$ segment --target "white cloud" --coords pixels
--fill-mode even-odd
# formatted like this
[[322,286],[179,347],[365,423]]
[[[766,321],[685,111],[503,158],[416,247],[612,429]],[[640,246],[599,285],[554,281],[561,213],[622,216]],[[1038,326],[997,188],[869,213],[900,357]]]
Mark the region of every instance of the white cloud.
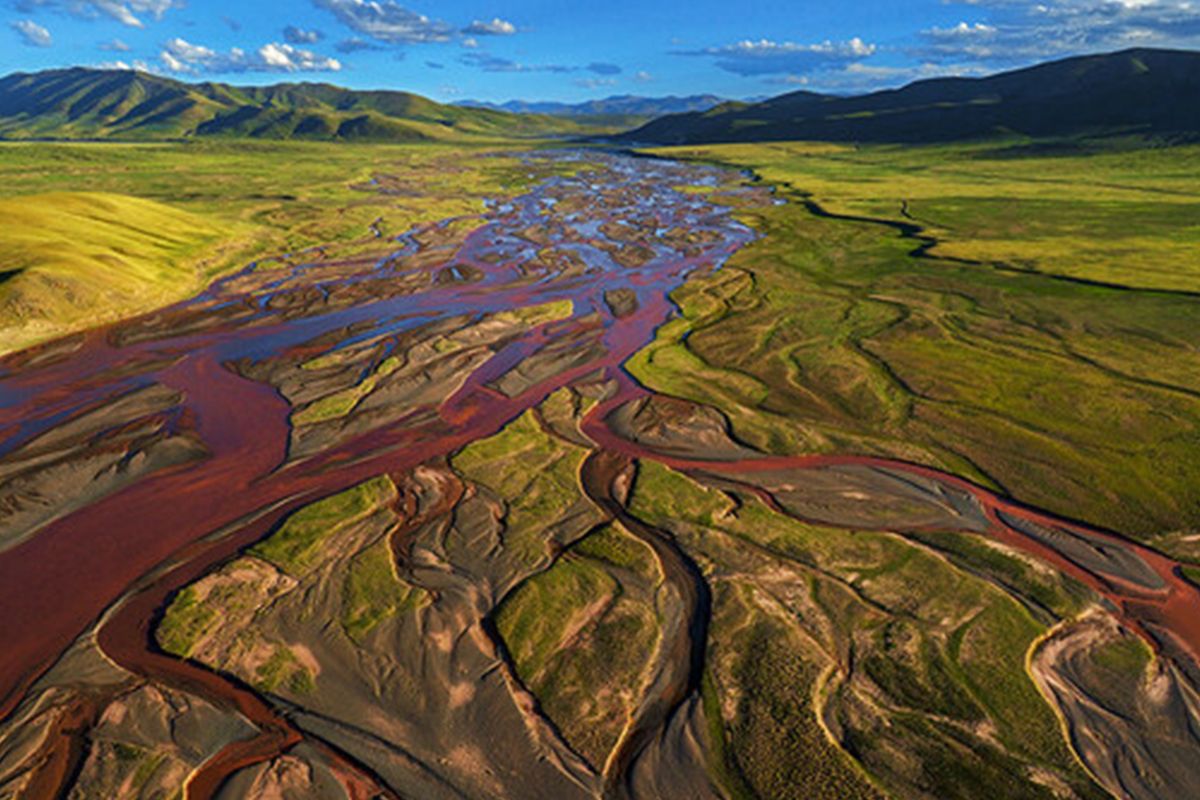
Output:
[[388,43],[423,43],[448,41],[456,31],[447,23],[430,18],[401,6],[393,0],[314,0],[314,5],[329,11],[344,25],[358,33]]
[[764,80],[764,82],[770,85],[793,86],[808,86],[811,81],[810,77],[806,75],[785,75]]
[[115,38],[99,45],[99,49],[110,52],[128,52],[132,49],[129,45],[120,39]]
[[801,74],[818,69],[865,59],[876,52],[876,46],[856,37],[844,42],[825,41],[820,43],[802,44],[787,41],[781,42],[766,39],[746,40],[728,45],[678,53],[682,55],[711,57],[719,68],[744,76],[779,74]]
[[232,48],[228,53],[220,53],[210,48],[192,43],[178,37],[168,41],[160,54],[160,59],[167,69],[173,72],[189,74],[212,73],[269,72],[334,72],[342,70],[341,61],[284,43],[271,43],[264,45],[252,54],[238,48]]
[[635,72],[634,80],[639,83],[648,83],[654,81],[654,76],[646,70]]
[[338,60],[319,55],[311,51],[294,47],[288,44],[270,43],[258,49],[258,57],[271,69],[276,71],[299,72],[340,71],[342,66]]
[[22,38],[24,45],[44,48],[52,46],[53,41],[52,36],[48,29],[28,19],[13,21],[10,25]]
[[142,60],[135,60],[131,62],[127,62],[123,60],[117,60],[115,61],[102,62],[95,65],[95,69],[147,72],[153,72],[154,70],[151,65]]
[[482,21],[476,20],[466,27],[463,32],[469,35],[481,35],[508,36],[516,33],[516,29],[515,24],[497,17],[489,21]]
[[954,27],[942,29],[935,26],[924,33],[934,39],[967,39],[977,37],[985,37],[994,36],[998,30],[993,26],[978,22],[972,25],[965,22],[960,22]]
[[964,59],[980,59],[999,66],[1081,53],[1114,50],[1137,46],[1180,47],[1200,47],[1200,5],[1193,0],[990,0],[946,0],[951,4],[973,7],[984,19],[947,28],[932,28],[920,33],[921,45],[913,50],[914,55],[923,59],[954,62]]
[[145,24],[143,18],[148,17],[156,21],[161,19],[167,11],[184,6],[184,0],[19,0],[16,5],[23,10],[31,10],[43,8],[59,9],[79,18],[88,19],[110,18],[130,27],[143,28]]

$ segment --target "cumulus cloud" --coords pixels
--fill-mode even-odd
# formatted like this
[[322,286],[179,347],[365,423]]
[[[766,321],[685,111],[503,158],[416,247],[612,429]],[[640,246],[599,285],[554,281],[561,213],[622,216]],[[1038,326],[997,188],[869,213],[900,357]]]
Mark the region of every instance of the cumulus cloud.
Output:
[[476,20],[462,30],[466,34],[476,36],[509,36],[515,34],[517,29],[513,23],[497,17],[489,21],[482,21]]
[[129,45],[120,39],[114,37],[114,39],[104,42],[99,45],[100,50],[111,52],[128,52],[132,49]]
[[339,61],[284,43],[269,43],[259,49],[258,56],[264,65],[273,71],[297,72],[338,71],[342,68]]
[[1097,52],[1139,46],[1200,47],[1200,5],[1192,0],[1021,0],[947,0],[952,4],[971,8],[981,19],[961,22],[953,27],[925,29],[920,35],[920,44],[911,52],[920,59],[942,62],[976,59],[1000,66],[1086,52]]
[[161,19],[170,9],[183,7],[184,0],[18,0],[16,6],[19,10],[27,12],[35,9],[44,8],[58,9],[84,19],[96,19],[104,17],[116,20],[127,26],[141,28],[145,26],[143,18],[149,17],[156,21]]
[[295,45],[315,44],[321,41],[324,37],[323,31],[305,29],[292,25],[288,25],[283,30],[283,35],[285,42]]
[[160,54],[160,59],[167,69],[173,72],[189,74],[213,73],[272,72],[322,72],[339,71],[343,65],[336,59],[330,58],[284,43],[268,43],[251,54],[237,47],[222,53],[202,45],[193,44],[181,38],[175,38],[168,41]]
[[459,60],[462,64],[480,69],[485,72],[504,73],[538,72],[559,73],[578,72],[577,67],[554,64],[527,64],[481,52],[470,52],[462,55]]
[[635,73],[633,77],[636,82],[641,83],[648,83],[654,81],[654,77],[650,72],[642,70]]
[[17,32],[27,46],[44,48],[52,46],[53,41],[51,33],[44,27],[28,19],[24,19],[11,22],[11,28]]
[[408,9],[392,0],[314,0],[315,5],[330,12],[344,25],[362,36],[391,44],[441,42],[449,41],[455,33],[455,28],[447,23],[430,18]]
[[734,44],[691,51],[679,51],[678,55],[710,57],[720,69],[744,76],[803,73],[863,60],[876,52],[876,46],[856,37],[845,42],[826,41],[812,44],[799,44],[791,42],[777,42],[766,39],[741,41]]
[[132,62],[127,62],[123,60],[103,62],[95,65],[95,69],[110,70],[148,72],[154,72],[153,66],[142,60],[135,60]]

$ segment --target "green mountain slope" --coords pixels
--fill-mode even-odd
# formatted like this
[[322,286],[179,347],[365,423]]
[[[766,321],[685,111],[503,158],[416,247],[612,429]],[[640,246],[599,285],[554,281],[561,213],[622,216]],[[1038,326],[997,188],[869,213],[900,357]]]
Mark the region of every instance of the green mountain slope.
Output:
[[748,106],[732,104],[703,112],[663,117],[619,138],[627,141],[672,144],[774,140],[810,140],[915,143],[949,141],[1008,134],[1055,136],[1091,133],[1200,134],[1200,52],[1136,49],[1109,54],[1072,58],[978,79],[952,78],[921,81],[902,88],[855,97],[835,97],[800,91]]
[[221,136],[275,139],[344,139],[386,141],[444,140],[464,136],[532,136],[595,131],[580,122],[547,115],[519,115],[501,111],[443,105],[415,94],[391,91],[353,91],[326,84],[282,84],[265,87],[239,87],[214,83],[192,84],[145,73],[74,68],[29,74],[19,73],[0,79],[0,137],[15,139],[38,138],[85,139],[145,139]]

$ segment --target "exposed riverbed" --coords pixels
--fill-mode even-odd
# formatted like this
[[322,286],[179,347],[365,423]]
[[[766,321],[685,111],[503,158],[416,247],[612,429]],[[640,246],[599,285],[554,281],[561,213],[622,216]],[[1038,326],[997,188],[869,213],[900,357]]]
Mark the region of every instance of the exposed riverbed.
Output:
[[[780,513],[833,526],[899,531],[960,530],[994,538],[1068,574],[1107,599],[1118,618],[1193,675],[1200,655],[1200,593],[1166,557],[1118,536],[1060,520],[928,467],[857,455],[774,457],[753,453],[711,431],[649,431],[613,421],[650,396],[622,367],[675,312],[669,295],[694,271],[717,269],[756,235],[703,190],[719,186],[752,202],[775,202],[763,187],[740,187],[739,175],[714,168],[594,152],[536,156],[579,166],[477,216],[444,221],[403,235],[294,254],[226,278],[190,302],[0,360],[0,720],[18,711],[36,683],[82,634],[94,628],[104,655],[130,673],[237,711],[260,732],[225,746],[189,778],[190,797],[212,796],[241,768],[275,758],[303,741],[319,746],[349,796],[389,790],[387,777],[235,680],[157,650],[152,629],[169,598],[266,535],[293,510],[379,475],[406,475],[494,434],[564,386],[602,387],[580,426],[595,452],[581,474],[587,497],[654,550],[676,602],[677,618],[666,621],[657,669],[608,767],[596,773],[562,753],[560,792],[652,795],[656,782],[636,772],[639,758],[682,772],[698,702],[710,601],[702,570],[663,531],[629,517],[614,483],[638,459],[655,460],[713,487],[747,489]],[[64,780],[77,768],[79,755],[66,752],[49,768]]]

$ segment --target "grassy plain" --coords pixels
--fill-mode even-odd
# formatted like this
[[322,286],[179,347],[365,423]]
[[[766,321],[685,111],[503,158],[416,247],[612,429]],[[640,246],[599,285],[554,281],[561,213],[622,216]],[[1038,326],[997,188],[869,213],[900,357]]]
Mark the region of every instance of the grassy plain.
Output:
[[[1200,243],[1200,148],[1056,147],[986,145],[896,148],[784,143],[663,149],[657,154],[734,164],[777,186],[787,205],[741,209],[742,217],[766,236],[736,255],[726,270],[692,280],[674,296],[683,311],[631,365],[639,380],[660,391],[715,405],[729,413],[739,436],[772,452],[852,451],[884,453],[949,469],[1056,512],[1136,535],[1176,535],[1200,526],[1200,509],[1191,490],[1200,480],[1200,330],[1200,264],[1194,256]],[[922,243],[876,222],[822,217],[804,208],[809,198],[831,213],[921,225],[937,242],[926,259],[912,253]]]
[[6,221],[0,232],[0,354],[101,322],[134,315],[193,295],[215,277],[263,258],[319,245],[368,238],[373,222],[384,234],[397,234],[417,224],[482,211],[484,199],[513,193],[539,176],[512,157],[491,157],[496,151],[530,148],[530,143],[497,142],[394,145],[238,141],[143,144],[105,143],[0,143],[0,213]]

